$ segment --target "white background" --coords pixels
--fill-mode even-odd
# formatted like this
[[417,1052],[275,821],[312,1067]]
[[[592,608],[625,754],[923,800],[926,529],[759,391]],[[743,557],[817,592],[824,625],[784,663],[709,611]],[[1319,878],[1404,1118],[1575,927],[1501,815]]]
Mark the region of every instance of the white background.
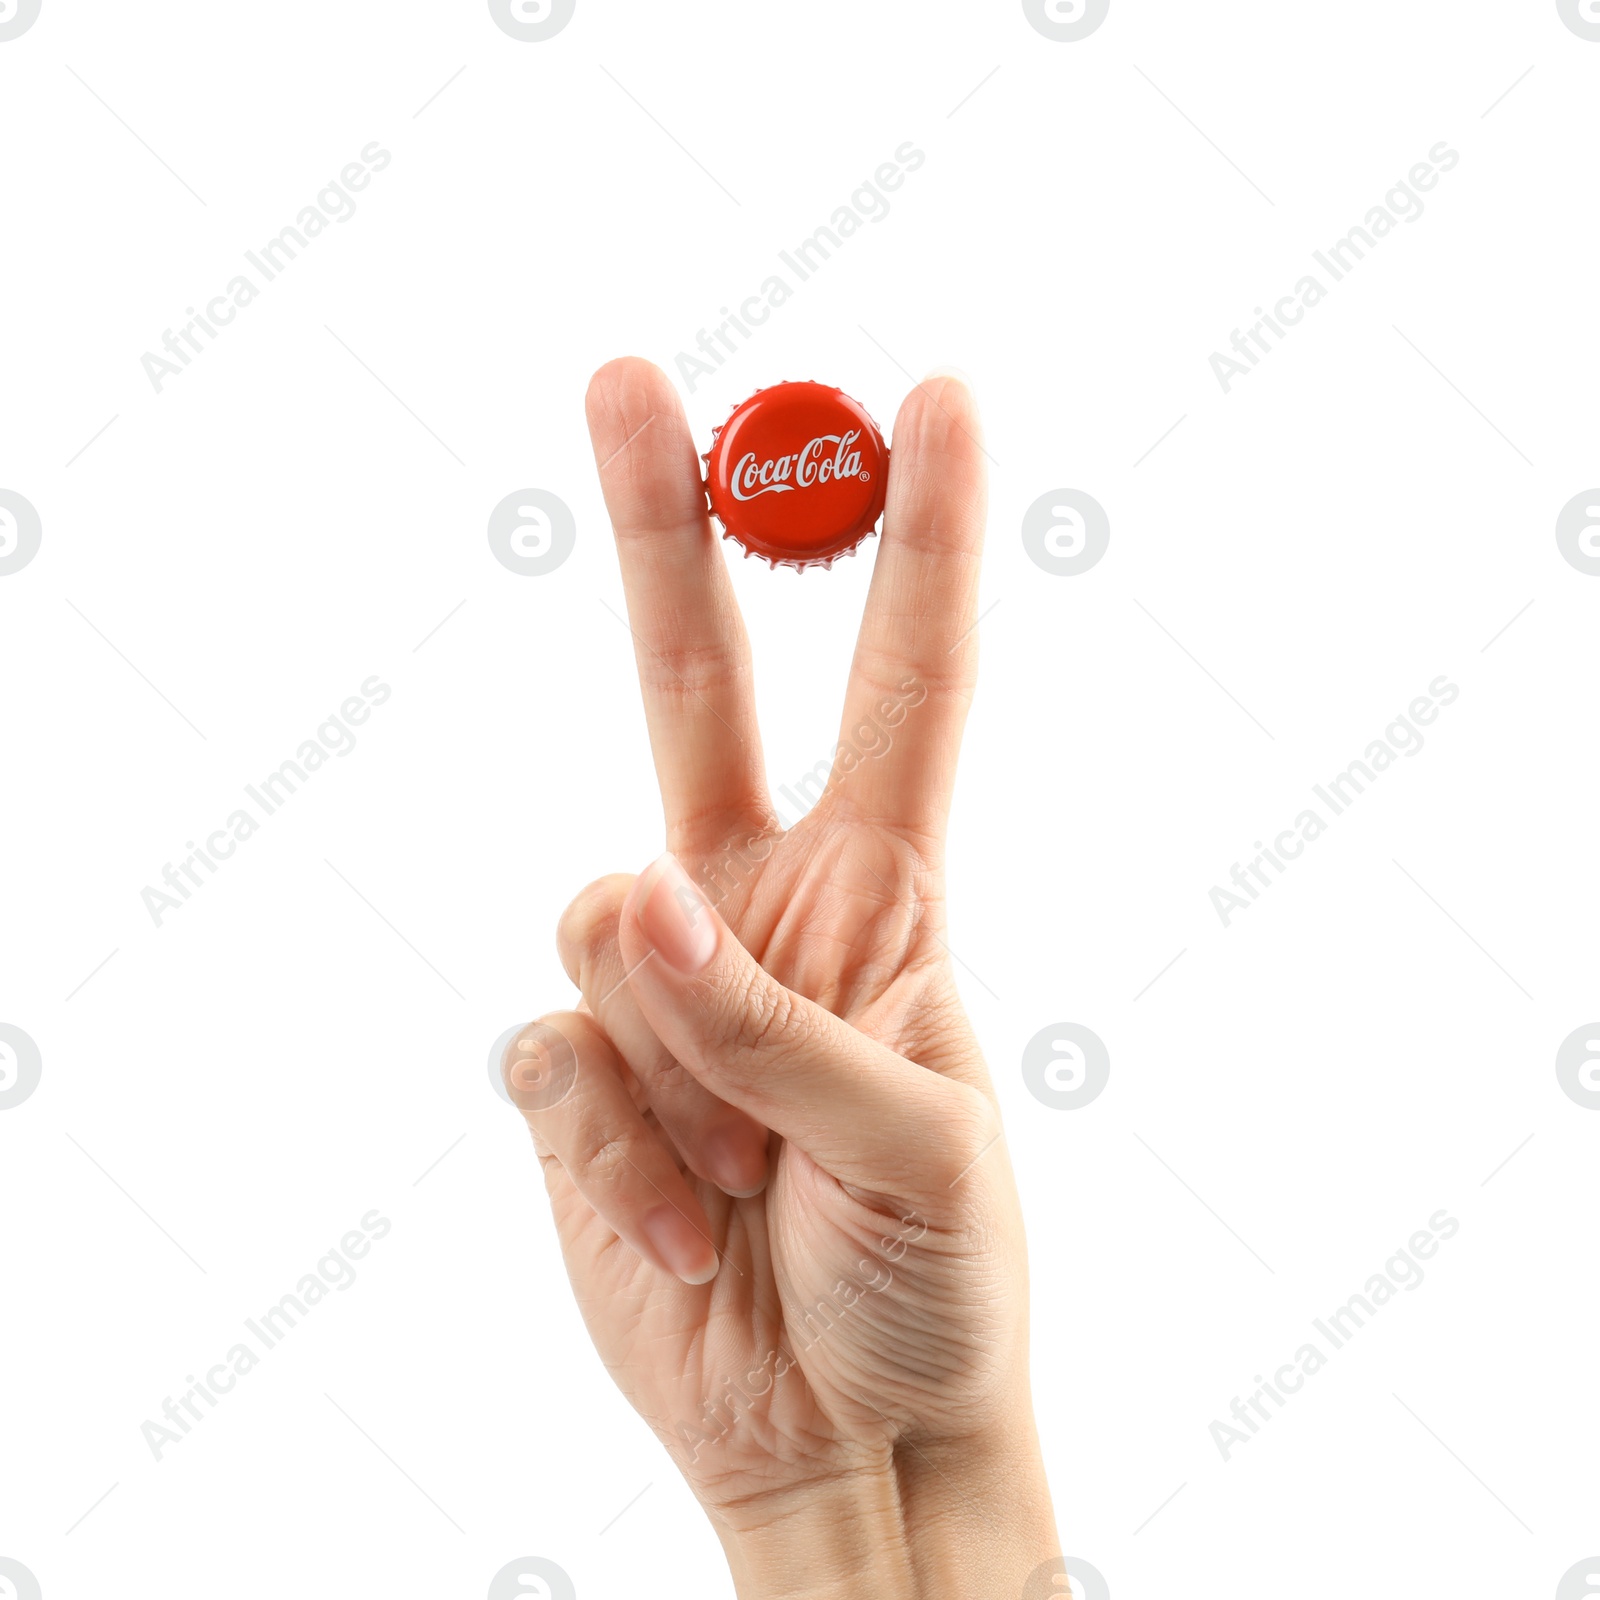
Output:
[[[487,1053],[504,1028],[571,999],[552,944],[560,909],[593,876],[641,867],[663,844],[614,556],[581,419],[588,373],[625,351],[672,363],[908,139],[926,163],[686,404],[699,439],[755,386],[807,376],[843,386],[887,425],[911,380],[945,362],[973,375],[994,457],[982,672],[951,839],[953,946],[1003,1102],[1030,1233],[1037,1405],[1067,1553],[1096,1565],[1116,1596],[1546,1595],[1597,1546],[1596,1114],[1557,1086],[1557,1045],[1596,1017],[1596,580],[1560,557],[1557,511],[1599,480],[1594,185],[1600,55],[1543,0],[1520,5],[1115,3],[1092,38],[1053,43],[1015,5],[677,7],[586,1],[556,39],[517,43],[482,5],[45,4],[37,24],[0,48],[0,483],[39,509],[41,553],[0,585],[1,1018],[38,1042],[41,1086],[0,1120],[0,1553],[29,1567],[46,1596],[479,1595],[515,1556],[559,1562],[582,1597],[731,1594],[712,1535],[660,1449],[612,1390],[568,1296],[525,1128],[488,1086]],[[825,574],[738,564],[774,784],[826,757],[872,554]],[[158,1464],[139,1430],[375,1207],[393,1222],[348,1291],[334,1294]],[[1460,697],[1270,891],[1225,930],[1207,896],[1443,673]],[[1207,361],[1443,140],[1460,163],[1286,341],[1225,396]],[[1225,1463],[1207,1431],[1443,1207],[1460,1233],[1260,1434]],[[139,360],[376,139],[389,168],[160,395]],[[140,896],[374,673],[393,695],[313,779],[158,929]],[[547,577],[514,576],[489,551],[488,511],[522,486],[558,494],[577,518],[575,553]],[[1111,1051],[1110,1087],[1085,1110],[1048,1109],[1022,1083],[1023,1044],[1061,1020],[1093,1028]],[[1081,577],[1042,572],[1019,537],[1025,508],[1061,486],[1094,495],[1111,519],[1109,554]]]

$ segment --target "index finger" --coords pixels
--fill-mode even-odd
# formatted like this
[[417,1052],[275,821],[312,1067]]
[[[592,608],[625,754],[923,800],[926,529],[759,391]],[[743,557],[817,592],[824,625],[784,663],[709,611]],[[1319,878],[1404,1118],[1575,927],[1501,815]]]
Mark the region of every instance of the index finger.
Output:
[[756,720],[749,646],[723,555],[711,527],[698,461],[681,404],[664,372],[639,358],[621,358],[602,367],[591,380],[585,404],[604,497],[614,528],[651,744],[665,811],[669,844],[693,855],[715,848],[743,826],[758,830],[771,816]]

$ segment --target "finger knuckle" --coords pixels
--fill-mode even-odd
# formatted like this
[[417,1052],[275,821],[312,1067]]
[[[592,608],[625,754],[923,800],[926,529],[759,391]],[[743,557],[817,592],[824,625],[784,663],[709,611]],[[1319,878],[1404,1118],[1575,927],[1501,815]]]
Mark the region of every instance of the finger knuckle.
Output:
[[746,687],[750,675],[748,663],[724,642],[681,639],[662,641],[653,657],[640,661],[641,679],[651,693],[665,699],[703,703],[704,699]]
[[639,1052],[636,1059],[630,1059],[630,1064],[647,1089],[653,1100],[674,1101],[693,1094],[697,1086],[695,1076],[662,1046],[652,1050]]
[[573,982],[581,986],[583,974],[616,937],[622,903],[631,880],[624,875],[610,875],[596,880],[579,892],[562,913],[557,927],[557,944],[564,966]]
[[728,991],[725,1002],[725,1032],[731,1051],[741,1055],[767,1055],[782,1044],[793,1022],[794,1009],[791,995],[758,970],[745,976]]
[[610,1187],[631,1164],[630,1140],[624,1135],[602,1128],[585,1129],[568,1161],[569,1170],[583,1188]]

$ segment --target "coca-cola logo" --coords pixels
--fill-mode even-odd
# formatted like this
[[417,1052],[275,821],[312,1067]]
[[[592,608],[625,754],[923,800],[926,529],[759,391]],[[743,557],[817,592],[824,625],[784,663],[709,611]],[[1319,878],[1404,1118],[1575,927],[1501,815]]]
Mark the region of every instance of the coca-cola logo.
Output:
[[[754,452],[745,452],[732,472],[731,491],[735,499],[744,502],[764,494],[789,492],[847,478],[869,479],[870,474],[862,470],[860,450],[854,447],[860,436],[860,429],[852,429],[840,435],[826,434],[812,438],[799,452],[759,460]],[[829,445],[835,446],[831,457],[824,453]]]

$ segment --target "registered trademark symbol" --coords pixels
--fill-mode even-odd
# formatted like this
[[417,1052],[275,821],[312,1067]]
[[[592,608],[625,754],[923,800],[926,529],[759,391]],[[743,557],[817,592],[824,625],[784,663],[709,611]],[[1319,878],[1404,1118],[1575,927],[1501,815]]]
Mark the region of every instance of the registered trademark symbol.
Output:
[[870,480],[870,472],[864,470],[859,475],[859,481],[866,482]]

